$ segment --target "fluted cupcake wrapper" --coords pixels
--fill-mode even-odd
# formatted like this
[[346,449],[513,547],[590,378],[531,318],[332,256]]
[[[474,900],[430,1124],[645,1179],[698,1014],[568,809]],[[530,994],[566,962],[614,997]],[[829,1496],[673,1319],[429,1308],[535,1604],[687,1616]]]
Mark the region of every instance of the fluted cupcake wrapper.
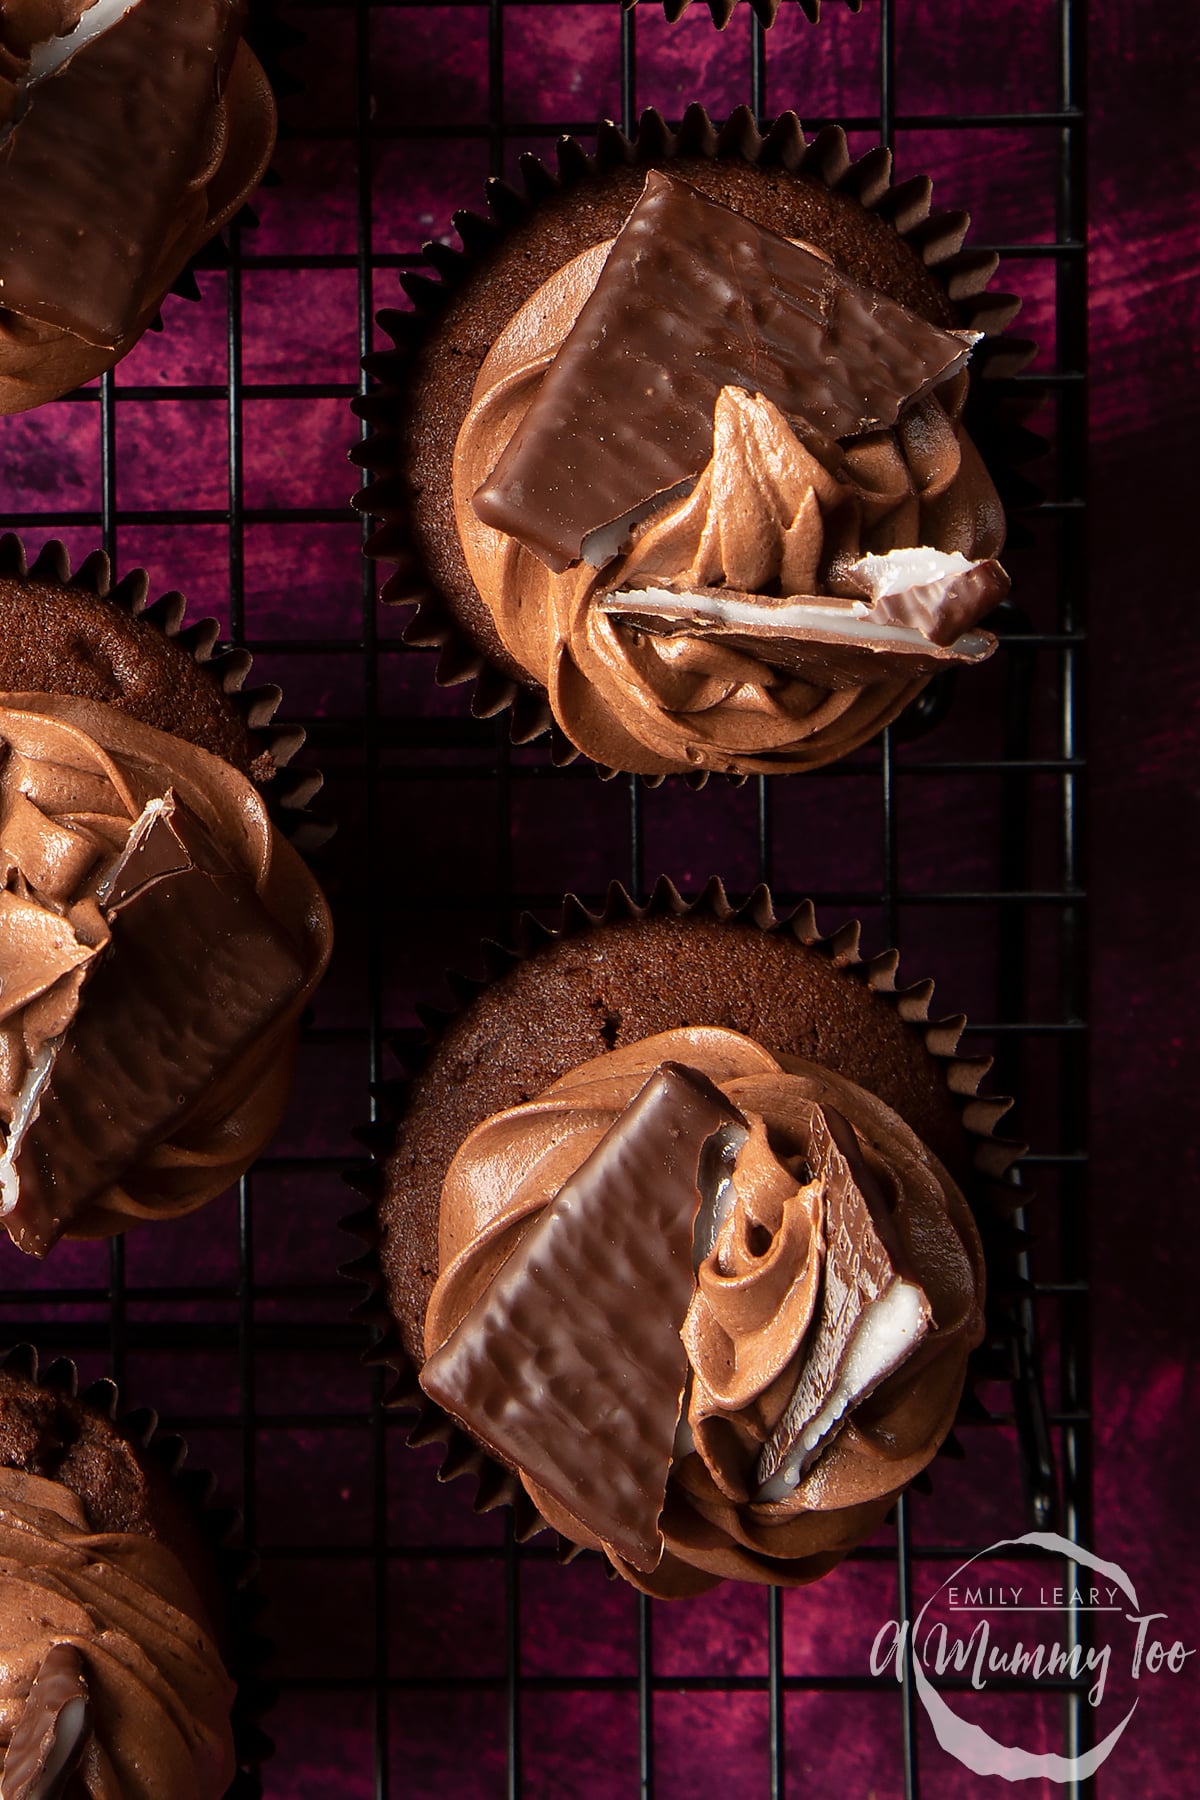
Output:
[[275,720],[284,695],[275,683],[247,687],[254,659],[246,649],[221,643],[219,622],[209,616],[186,624],[186,599],[177,589],[152,599],[147,572],[135,568],[114,585],[109,558],[101,549],[91,552],[74,572],[66,546],[56,539],[47,542],[30,565],[21,539],[11,532],[0,536],[0,580],[12,579],[80,592],[158,630],[191,660],[203,681],[213,682],[224,704],[245,731],[254,753],[249,775],[264,795],[276,824],[302,853],[317,849],[332,835],[333,825],[310,812],[310,804],[323,786],[323,776],[316,770],[293,771],[288,767],[307,739],[304,727]]
[[[502,1505],[512,1507],[515,1536],[522,1542],[547,1526],[517,1477],[478,1446],[425,1394],[390,1311],[381,1259],[377,1207],[385,1192],[387,1161],[397,1141],[409,1085],[446,1030],[492,982],[546,945],[605,925],[664,917],[696,916],[790,935],[889,1004],[941,1067],[945,1086],[955,1101],[970,1146],[971,1180],[966,1192],[982,1238],[988,1274],[985,1340],[971,1358],[956,1423],[976,1423],[991,1417],[975,1391],[979,1382],[1021,1378],[1029,1393],[1018,1409],[1033,1514],[1047,1524],[1056,1506],[1054,1469],[1038,1371],[1025,1368],[1018,1305],[1029,1291],[1018,1266],[1028,1240],[1011,1218],[1027,1201],[1013,1170],[1027,1146],[998,1134],[997,1127],[1014,1102],[979,1091],[994,1059],[959,1055],[966,1015],[932,1016],[934,982],[929,979],[898,987],[899,952],[889,949],[865,960],[860,953],[861,926],[851,921],[831,934],[820,933],[811,901],[781,917],[765,884],[740,905],[731,903],[719,878],[713,877],[695,901],[687,901],[664,875],[644,903],[637,903],[620,883],[611,884],[603,909],[594,914],[573,894],[565,897],[560,927],[553,931],[528,913],[520,919],[516,947],[484,942],[485,979],[449,975],[455,1010],[417,1008],[428,1038],[422,1054],[405,1058],[407,1078],[380,1088],[380,1118],[357,1133],[371,1160],[346,1173],[347,1183],[369,1203],[341,1223],[365,1248],[342,1272],[366,1290],[353,1315],[377,1334],[363,1361],[386,1369],[392,1379],[383,1403],[418,1414],[408,1440],[410,1446],[443,1445],[439,1481],[470,1473],[475,1479],[474,1509],[481,1514]],[[962,1444],[952,1431],[938,1454],[961,1458]],[[578,1554],[578,1547],[560,1537],[558,1550],[565,1561]],[[929,1485],[926,1471],[912,1484],[921,1491]]]
[[24,1341],[0,1354],[0,1371],[26,1380],[46,1391],[62,1394],[112,1426],[114,1435],[126,1442],[146,1465],[167,1479],[199,1529],[211,1562],[213,1576],[227,1603],[227,1622],[221,1645],[226,1668],[237,1689],[231,1715],[237,1770],[224,1800],[259,1800],[263,1789],[259,1769],[275,1748],[260,1723],[276,1697],[259,1673],[274,1648],[257,1630],[265,1602],[255,1583],[259,1563],[255,1555],[237,1542],[243,1520],[236,1510],[215,1505],[216,1476],[187,1464],[188,1446],[182,1435],[160,1431],[158,1415],[151,1407],[122,1412],[118,1385],[105,1376],[81,1388],[75,1362],[60,1356],[41,1366],[37,1347]]
[[[696,103],[673,130],[657,110],[647,110],[631,138],[610,121],[599,126],[594,154],[571,136],[558,140],[555,171],[528,152],[520,158],[523,192],[496,177],[487,183],[487,216],[468,210],[453,215],[461,248],[431,241],[423,248],[429,271],[403,273],[400,280],[414,310],[383,309],[377,319],[394,347],[365,357],[364,366],[380,387],[352,405],[371,430],[350,455],[369,477],[351,504],[380,523],[367,542],[366,554],[396,566],[381,590],[385,603],[417,607],[402,636],[411,645],[439,649],[435,680],[442,686],[472,683],[471,712],[482,719],[511,709],[510,734],[518,745],[550,733],[553,761],[566,764],[581,754],[554,723],[544,689],[522,683],[492,661],[456,619],[449,600],[433,586],[413,531],[410,488],[404,470],[403,404],[413,366],[447,308],[503,241],[532,217],[540,202],[611,168],[668,165],[679,156],[731,161],[803,174],[852,199],[887,222],[933,272],[955,307],[958,326],[984,335],[972,357],[971,425],[1007,506],[1026,503],[1037,494],[1013,467],[1044,447],[1023,425],[1020,408],[1006,401],[999,429],[989,430],[1000,404],[980,398],[982,384],[1020,372],[1037,352],[1032,342],[1006,334],[1021,305],[1018,297],[988,290],[999,260],[996,253],[963,247],[970,220],[964,211],[932,211],[932,181],[921,175],[893,185],[891,152],[880,146],[852,159],[844,130],[831,125],[809,139],[795,113],[784,113],[762,132],[748,106],[739,108],[720,126]],[[934,723],[944,708],[928,703],[922,717]],[[904,736],[906,713],[895,728]]]
[[[709,10],[717,29],[724,29],[735,13],[739,0],[707,0]],[[767,29],[774,23],[783,0],[748,0],[754,14]],[[662,0],[663,10],[668,20],[674,24],[688,9],[693,0]],[[808,21],[816,24],[821,16],[822,0],[797,0]],[[842,0],[850,12],[857,13],[862,10],[863,0]],[[624,10],[630,10],[638,4],[638,0],[622,0]]]

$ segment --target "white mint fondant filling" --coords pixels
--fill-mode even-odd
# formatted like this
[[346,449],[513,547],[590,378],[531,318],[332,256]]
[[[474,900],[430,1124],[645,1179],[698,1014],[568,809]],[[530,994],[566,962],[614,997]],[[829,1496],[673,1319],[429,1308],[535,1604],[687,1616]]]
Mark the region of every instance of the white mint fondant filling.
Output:
[[689,1368],[688,1376],[681,1402],[681,1409],[672,1448],[672,1465],[695,1452],[695,1441],[688,1417],[688,1409],[692,1383],[692,1376]]
[[700,1176],[701,1203],[693,1229],[693,1269],[697,1269],[712,1253],[722,1230],[733,1209],[736,1197],[733,1174],[737,1156],[748,1135],[745,1126],[730,1124],[714,1135],[705,1147]]
[[[47,1040],[28,1070],[5,1139],[3,1153],[0,1157],[0,1218],[9,1215],[19,1203],[20,1180],[16,1165],[25,1135],[38,1116],[42,1091],[46,1085],[63,1039],[62,1035]],[[156,817],[172,809],[173,802],[161,798],[150,800],[130,829],[124,847],[112,861],[96,892],[97,903],[102,906],[110,893],[120,872]]]
[[38,1115],[41,1094],[46,1083],[62,1040],[61,1036],[47,1040],[27,1072],[8,1131],[3,1154],[0,1158],[0,1217],[10,1215],[19,1201],[20,1181],[15,1164],[21,1149],[24,1136]]
[[15,85],[10,118],[0,129],[0,147],[6,143],[27,109],[32,91],[44,80],[56,74],[82,49],[103,35],[125,17],[140,0],[95,0],[95,4],[84,14],[70,33],[42,41],[31,48],[29,67]]
[[174,809],[173,795],[150,799],[130,829],[124,847],[111,864],[99,885],[96,894],[97,903],[102,906],[106,903],[131,856],[140,846],[154,821],[160,817],[170,816]]
[[926,1315],[925,1296],[918,1285],[897,1279],[881,1297],[867,1306],[852,1339],[840,1375],[823,1408],[801,1433],[775,1475],[761,1485],[754,1499],[761,1503],[786,1500],[795,1491],[802,1473],[815,1459],[824,1442],[843,1416],[907,1355],[921,1335]]
[[139,0],[95,0],[95,4],[84,13],[75,28],[68,34],[46,40],[34,46],[31,53],[29,70],[21,85],[25,90],[56,73],[80,50],[104,34],[128,14]]
[[959,552],[944,553],[927,546],[894,549],[882,555],[866,554],[848,567],[846,575],[862,584],[875,600],[900,594],[967,574],[979,564]]
[[87,1700],[81,1695],[68,1700],[58,1713],[54,1723],[54,1737],[44,1766],[28,1791],[27,1800],[52,1800],[60,1793],[60,1781],[79,1753],[82,1740],[90,1729]]
[[[633,590],[624,590],[606,596],[600,604],[606,612],[622,612],[626,603],[630,623],[637,620],[631,603],[647,603],[664,615],[689,613],[732,628],[747,626],[784,635],[805,631],[819,632],[821,636],[883,647],[910,646],[927,651],[934,647],[928,637],[913,628],[873,622],[868,604],[858,600],[845,605],[792,604],[733,599],[715,595],[683,594],[663,588],[649,586]],[[969,631],[958,638],[948,649],[963,656],[982,656],[989,648],[985,635]]]
[[[712,1252],[723,1227],[732,1212],[736,1197],[733,1174],[737,1156],[748,1135],[746,1126],[731,1123],[712,1135],[704,1147],[698,1178],[701,1202],[693,1228],[693,1270],[697,1269]],[[692,1372],[689,1367],[673,1444],[672,1465],[695,1451],[694,1437],[688,1420],[688,1404],[692,1383]]]
[[682,482],[653,496],[621,517],[588,533],[581,542],[580,557],[582,562],[593,568],[602,568],[625,549],[629,538],[635,528],[653,514],[679,499],[686,497],[695,486],[695,478],[687,478]]

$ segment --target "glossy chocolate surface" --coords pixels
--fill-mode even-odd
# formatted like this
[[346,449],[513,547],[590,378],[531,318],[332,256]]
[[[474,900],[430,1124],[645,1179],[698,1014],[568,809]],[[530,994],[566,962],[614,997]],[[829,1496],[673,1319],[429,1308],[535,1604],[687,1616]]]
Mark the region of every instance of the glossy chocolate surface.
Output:
[[[821,1187],[824,1259],[819,1308],[815,1310],[790,1400],[760,1454],[755,1477],[761,1485],[770,1480],[811,1431],[816,1438],[798,1462],[801,1475],[816,1458],[841,1419],[830,1420],[821,1431],[822,1419],[850,1361],[856,1338],[873,1304],[881,1300],[911,1266],[889,1214],[883,1191],[867,1165],[853,1128],[830,1106],[814,1122],[807,1153],[808,1163]],[[880,1371],[879,1380],[904,1360],[912,1344]],[[864,1385],[852,1397],[854,1405],[868,1392]],[[919,1335],[929,1328],[927,1303]]]
[[698,476],[711,454],[713,409],[721,389],[732,384],[765,396],[796,425],[837,440],[892,426],[903,408],[963,366],[972,340],[967,334],[947,332],[841,272],[831,262],[715,203],[658,171],[654,170],[514,439],[473,501],[479,518],[534,550],[554,571],[586,556],[588,537]]
[[0,1776],[0,1800],[62,1800],[79,1765],[91,1728],[90,1701],[82,1656],[73,1644],[57,1643],[50,1647],[29,1691],[7,1747]]
[[694,1288],[691,1255],[704,1146],[722,1128],[740,1117],[704,1074],[669,1062],[653,1072],[587,1159],[556,1195],[477,1303],[425,1365],[421,1381],[427,1392],[509,1464],[523,1470],[596,1536],[641,1570],[652,1571],[661,1560],[664,1544],[659,1524],[687,1374],[687,1357],[679,1334]]
[[[471,499],[534,410],[562,346],[603,278],[611,245],[599,245],[555,273],[508,323],[485,359],[455,451],[455,516],[468,564],[507,650],[544,684],[553,716],[572,743],[603,766],[647,775],[702,768],[742,775],[812,770],[849,752],[891,722],[945,660],[983,659],[995,646],[988,633],[962,648],[936,644],[964,597],[923,595],[930,631],[901,626],[893,642],[853,643],[809,620],[803,631],[779,630],[773,603],[793,596],[844,601],[888,623],[883,606],[869,607],[848,572],[867,559],[877,585],[947,588],[937,571],[986,563],[994,579],[963,578],[973,602],[1002,594],[1005,578],[993,561],[1005,536],[1000,500],[961,421],[968,383],[961,374],[905,408],[894,426],[840,442],[805,426],[799,434],[773,401],[736,384],[723,386],[712,403],[710,455],[698,479],[636,526],[629,546],[600,570],[585,560],[555,575],[539,555],[480,519]],[[703,630],[638,628],[608,610],[608,595],[649,587],[745,600],[749,632],[706,621]],[[897,570],[896,552],[917,560]]]
[[5,221],[0,266],[5,306],[28,318],[64,328],[91,345],[114,346],[133,327],[144,304],[145,283],[184,219],[205,214],[204,172],[223,146],[209,123],[213,104],[225,81],[237,42],[243,8],[234,0],[191,0],[183,7],[157,0],[138,0],[128,13],[27,94],[27,104],[0,150],[0,207]]
[[712,587],[680,592],[658,586],[623,588],[604,597],[598,604],[617,624],[661,638],[690,637],[728,649],[820,684],[835,692],[889,679],[911,681],[936,673],[939,668],[983,660],[995,646],[995,636],[983,631],[956,636],[946,648],[931,642],[907,624],[860,619],[847,604],[809,596],[782,599]]
[[305,968],[286,936],[259,900],[252,881],[225,858],[194,817],[172,798],[122,865],[119,890],[104,901],[113,936],[82,991],[80,1007],[55,1058],[36,1121],[25,1135],[17,1163],[23,1217],[58,1219],[86,1206],[126,1169],[185,1127],[189,1115],[204,1104],[251,1044],[264,1038],[304,985]]
[[147,727],[108,707],[61,694],[0,695],[0,1185],[6,1229],[21,1249],[44,1256],[62,1236],[109,1235],[137,1219],[190,1212],[231,1184],[266,1141],[287,1101],[298,1012],[323,971],[332,939],[324,899],[298,857],[271,826],[262,800],[243,775],[200,748]]

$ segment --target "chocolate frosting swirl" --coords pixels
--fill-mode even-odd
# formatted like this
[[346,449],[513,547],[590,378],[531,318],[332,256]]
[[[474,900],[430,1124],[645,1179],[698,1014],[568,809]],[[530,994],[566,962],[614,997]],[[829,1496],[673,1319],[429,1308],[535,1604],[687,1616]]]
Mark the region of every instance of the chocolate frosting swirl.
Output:
[[62,1743],[65,1761],[79,1757],[72,1791],[86,1792],[94,1800],[218,1800],[234,1775],[234,1752],[229,1718],[234,1689],[210,1634],[202,1604],[178,1559],[162,1544],[140,1534],[92,1532],[79,1499],[59,1482],[0,1467],[0,1751],[4,1756],[0,1795],[17,1800],[46,1789],[29,1787],[31,1764],[52,1759],[54,1733],[79,1730],[79,1709],[69,1718],[63,1690],[66,1676],[85,1703],[83,1743]]
[[[215,1197],[242,1173],[278,1124],[289,1092],[297,1018],[328,962],[332,930],[323,896],[298,856],[271,826],[262,798],[243,776],[212,754],[107,707],[66,695],[0,695],[0,1144],[5,1226],[19,1247],[43,1255],[60,1236],[109,1236],[139,1219],[179,1216]],[[107,995],[100,1038],[88,1030],[88,987],[111,958],[120,993],[131,967],[114,946],[114,933],[134,934],[134,903],[160,881],[175,879],[167,909],[149,924],[166,967],[151,1000],[150,1029],[178,1018],[179,1043],[155,1038],[150,1051],[162,1095],[143,1077],[144,1046],[132,1038],[145,1016]],[[137,863],[114,875],[138,824],[175,805],[193,856],[165,833],[166,862],[148,831]],[[70,1133],[54,1127],[56,1081],[67,1077],[71,1123],[95,1160],[72,1159]],[[239,984],[249,996],[235,1032],[220,1041],[205,1006],[227,1019],[237,1012]],[[215,903],[227,894],[237,912],[218,917]],[[182,1110],[175,1102],[175,1081],[192,1096]],[[114,1168],[100,1152],[107,1146],[120,1161]],[[178,948],[178,970],[171,968],[172,939]]]
[[655,637],[615,621],[595,604],[598,595],[649,579],[766,594],[858,595],[839,571],[862,555],[922,544],[975,559],[993,558],[1004,541],[1003,516],[995,490],[961,422],[968,384],[964,371],[907,409],[894,427],[841,443],[806,431],[803,442],[771,403],[737,389],[722,390],[714,420],[713,458],[688,496],[670,502],[636,530],[627,552],[600,570],[581,563],[555,575],[532,552],[478,519],[472,501],[519,428],[547,370],[599,276],[612,240],[585,251],[539,288],[503,330],[481,368],[454,454],[455,517],[471,574],[508,650],[548,692],[555,719],[576,747],[603,765],[649,775],[698,769],[744,774],[796,771],[821,766],[865,742],[899,713],[928,680],[892,674],[866,684],[831,685],[818,660],[809,680],[698,634]]
[[[895,1113],[858,1086],[812,1063],[775,1057],[738,1032],[698,1027],[670,1031],[605,1055],[569,1073],[535,1099],[488,1119],[465,1141],[446,1176],[440,1213],[439,1274],[426,1317],[426,1354],[445,1343],[556,1195],[657,1068],[673,1062],[704,1074],[747,1121],[732,1172],[732,1205],[701,1257],[682,1335],[692,1373],[660,1525],[667,1545],[657,1570],[636,1570],[519,1470],[541,1514],[567,1537],[603,1549],[622,1575],[662,1598],[699,1592],[725,1578],[798,1584],[820,1577],[877,1527],[896,1496],[932,1458],[953,1422],[969,1353],[982,1337],[983,1262],[968,1204],[942,1166]],[[928,1301],[928,1328],[904,1360],[848,1411],[785,1499],[761,1499],[761,1455],[781,1424],[804,1368],[823,1352],[817,1336],[823,1275],[829,1256],[827,1200],[808,1163],[832,1130],[858,1172],[859,1184],[882,1197],[895,1256]]]

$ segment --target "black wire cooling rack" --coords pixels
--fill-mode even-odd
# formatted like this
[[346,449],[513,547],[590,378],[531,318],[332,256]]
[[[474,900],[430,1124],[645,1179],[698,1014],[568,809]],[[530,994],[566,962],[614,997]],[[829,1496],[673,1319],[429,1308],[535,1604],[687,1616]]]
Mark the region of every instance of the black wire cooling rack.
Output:
[[[200,302],[168,301],[164,337],[99,384],[4,430],[6,527],[109,551],[120,571],[149,554],[155,582],[216,600],[230,641],[248,646],[303,720],[339,834],[322,867],[339,917],[340,949],[305,1042],[297,1102],[278,1143],[230,1197],[194,1219],[101,1246],[64,1247],[43,1270],[6,1255],[0,1309],[8,1332],[117,1376],[129,1400],[156,1403],[240,1500],[271,1610],[278,1754],[263,1776],[268,1793],[531,1795],[668,1795],[681,1783],[667,1714],[686,1695],[700,1736],[740,1697],[753,1707],[748,1750],[714,1794],[825,1794],[803,1707],[817,1696],[833,1729],[864,1730],[877,1792],[941,1793],[948,1762],[925,1735],[907,1665],[900,1684],[788,1655],[796,1597],[758,1591],[738,1601],[743,1660],[716,1653],[685,1666],[664,1657],[665,1614],[631,1594],[623,1658],[600,1670],[577,1654],[600,1628],[582,1612],[547,1669],[534,1642],[549,1551],[473,1518],[461,1487],[440,1490],[356,1357],[362,1346],[334,1265],[353,1251],[335,1221],[352,1204],[338,1180],[396,1037],[415,1037],[414,1002],[439,998],[442,962],[471,965],[480,935],[507,937],[522,906],[549,917],[566,887],[595,899],[614,876],[641,893],[662,867],[687,889],[718,869],[735,891],[769,880],[781,905],[811,894],[827,929],[857,912],[876,948],[899,944],[909,980],[932,972],[977,1021],[965,1047],[996,1056],[991,1089],[1025,1096],[1016,1128],[1038,1146],[1022,1167],[1037,1196],[1033,1268],[1022,1250],[1004,1330],[990,1349],[964,1463],[898,1504],[893,1532],[852,1559],[886,1584],[889,1611],[908,1618],[932,1576],[1036,1522],[1091,1541],[1091,1488],[1085,1213],[1086,977],[1082,873],[1085,395],[1084,6],[1076,0],[984,9],[881,0],[856,16],[829,4],[817,26],[788,6],[769,35],[744,7],[719,40],[699,4],[675,27],[649,5],[390,4],[390,0],[297,3],[267,20],[284,99],[276,184],[198,274]],[[428,654],[402,644],[402,620],[376,609],[377,571],[358,560],[352,472],[340,462],[290,484],[283,465],[324,431],[351,439],[356,356],[375,348],[374,310],[401,302],[396,277],[489,175],[512,175],[518,154],[613,115],[629,130],[648,99],[677,119],[690,99],[847,125],[853,144],[894,143],[901,175],[948,167],[938,201],[965,205],[954,178],[982,187],[984,219],[971,236],[1001,252],[1007,284],[1029,295],[1042,358],[1004,385],[1054,446],[1014,515],[1013,591],[995,664],[847,762],[805,778],[652,790],[509,746],[503,721],[473,721],[461,694],[436,697]],[[572,1696],[620,1700],[608,1718],[608,1776],[572,1778],[545,1743],[570,1730]],[[1069,1755],[1087,1740],[1084,1681],[1038,1686],[1062,1710],[1048,1740]],[[1042,85],[1004,56],[1005,22],[1039,16]],[[463,1640],[457,1662],[444,1647],[449,1592],[466,1596],[449,1614]],[[262,355],[263,332],[294,347],[294,368]],[[264,430],[277,444],[275,473],[261,471]],[[1086,1641],[1087,1618],[1069,1614],[1067,1643]],[[37,484],[59,455],[76,474]],[[1012,229],[1014,201],[1034,215],[1032,229]],[[564,51],[577,21],[582,75]],[[341,361],[326,346],[335,312]]]

